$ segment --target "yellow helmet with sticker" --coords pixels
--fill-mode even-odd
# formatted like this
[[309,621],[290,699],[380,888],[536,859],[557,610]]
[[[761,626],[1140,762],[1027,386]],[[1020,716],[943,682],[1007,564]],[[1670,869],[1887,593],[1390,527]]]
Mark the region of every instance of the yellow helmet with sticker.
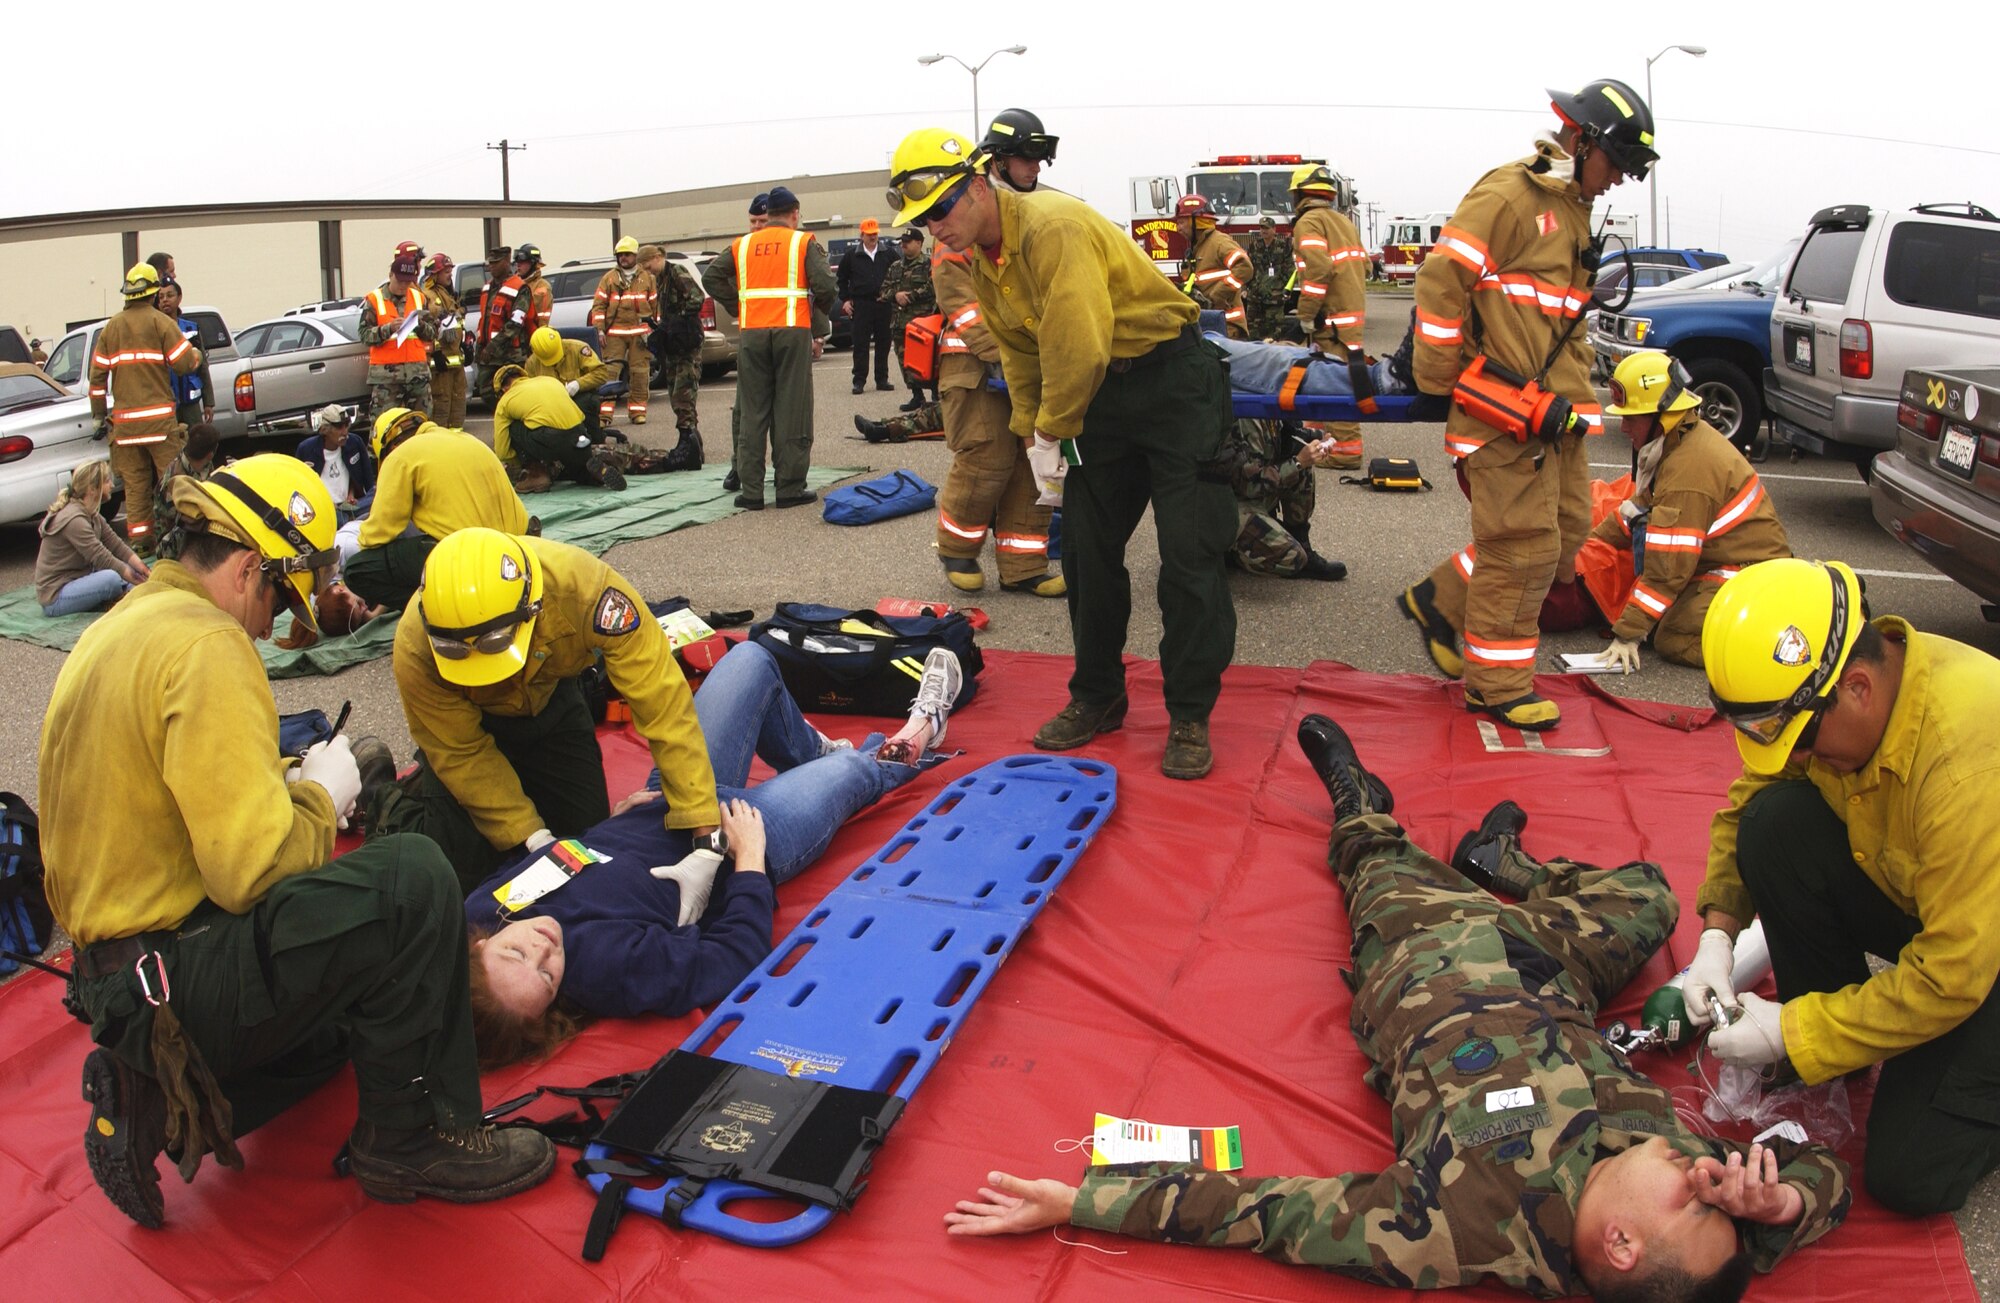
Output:
[[1768,776],[1782,770],[1805,728],[1832,703],[1834,689],[1867,616],[1859,579],[1846,564],[1789,558],[1750,565],[1721,586],[1704,620],[1702,650],[1712,704],[1737,730],[1736,744],[1748,770]]
[[620,239],[614,247],[614,254],[637,254],[641,251],[639,244],[635,238],[627,236]]
[[372,451],[377,464],[405,438],[414,433],[423,425],[426,416],[423,412],[403,407],[392,407],[381,413],[373,424]]
[[911,133],[899,144],[892,157],[890,187],[884,200],[896,211],[895,223],[905,226],[921,218],[985,164],[986,157],[969,139],[943,128],[925,128]]
[[521,671],[527,663],[527,650],[542,603],[544,577],[527,540],[485,527],[457,530],[440,542],[427,559],[418,601],[438,672],[448,682],[469,688],[495,684]]
[[1337,182],[1327,165],[1307,163],[1295,168],[1287,185],[1292,192],[1318,191],[1337,192]]
[[1617,416],[1680,412],[1700,406],[1700,398],[1691,390],[1692,378],[1681,364],[1663,351],[1647,350],[1628,355],[1616,368],[1608,385],[1613,402],[1604,408],[1605,414]]
[[242,458],[215,472],[199,487],[208,500],[198,512],[259,553],[264,571],[295,615],[317,631],[311,600],[321,584],[330,581],[340,561],[335,542],[337,526],[335,503],[317,471],[293,456],[271,453]]
[[563,339],[557,330],[548,326],[540,326],[530,336],[530,350],[534,357],[544,366],[554,366],[561,360],[563,353]]

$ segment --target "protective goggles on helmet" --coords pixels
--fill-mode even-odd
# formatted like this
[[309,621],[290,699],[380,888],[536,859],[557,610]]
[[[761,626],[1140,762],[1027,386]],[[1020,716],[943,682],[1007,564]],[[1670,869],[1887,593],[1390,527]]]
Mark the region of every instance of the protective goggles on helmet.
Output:
[[1060,137],[1041,134],[1024,135],[994,141],[990,146],[991,152],[1004,156],[1017,157],[1039,162],[1054,162]]
[[1793,741],[1793,750],[1803,747],[1809,749],[1816,737],[1820,717],[1833,705],[1838,691],[1834,681],[1845,644],[1849,616],[1847,588],[1838,572],[1829,569],[1833,593],[1828,633],[1820,657],[1811,674],[1786,698],[1776,701],[1738,703],[1723,699],[1710,685],[1709,694],[1714,707],[1735,729],[1764,746],[1776,745],[1801,711],[1811,711],[1813,716]]
[[540,600],[529,601],[528,594],[533,591],[532,560],[524,548],[522,555],[523,571],[522,601],[516,608],[470,626],[452,628],[435,625],[425,618],[425,627],[434,655],[449,660],[464,660],[475,654],[498,655],[507,651],[516,639],[520,625],[538,615],[542,605]]
[[976,158],[945,168],[925,168],[893,176],[885,198],[891,207],[900,210],[940,195],[924,214],[910,219],[913,224],[921,224],[931,216],[942,215],[958,202],[961,195],[945,195],[941,193],[970,175],[974,163]]

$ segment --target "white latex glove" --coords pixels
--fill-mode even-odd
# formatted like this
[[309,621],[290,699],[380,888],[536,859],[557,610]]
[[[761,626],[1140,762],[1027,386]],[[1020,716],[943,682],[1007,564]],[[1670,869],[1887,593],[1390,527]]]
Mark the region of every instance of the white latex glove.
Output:
[[1640,654],[1638,641],[1623,639],[1614,639],[1606,651],[1605,658],[1606,664],[1624,674],[1632,673],[1640,669]]
[[1720,928],[1708,928],[1701,933],[1696,954],[1683,980],[1683,998],[1687,1014],[1695,1025],[1705,1027],[1711,1022],[1710,1001],[1712,995],[1727,1007],[1738,1003],[1732,982],[1734,961],[1733,944],[1728,934]]
[[566,393],[573,398],[579,392],[580,384],[577,380],[566,381],[565,387]]
[[654,878],[675,881],[680,887],[678,926],[687,926],[698,920],[707,907],[716,877],[724,858],[712,851],[696,849],[675,865],[653,867],[649,871]]
[[361,779],[349,738],[342,735],[313,745],[304,752],[297,768],[298,781],[317,783],[330,795],[340,828],[345,829],[361,791]]
[[552,844],[556,839],[551,831],[546,828],[540,828],[528,836],[523,843],[529,853],[536,853]]
[[1782,1027],[1782,1005],[1745,992],[1740,998],[1740,1015],[1727,1027],[1717,1027],[1709,1033],[1707,1043],[1712,1053],[1723,1062],[1731,1065],[1758,1068],[1777,1063],[1786,1056]]
[[1067,464],[1061,453],[1061,443],[1038,432],[1027,443],[1026,453],[1034,481],[1038,489],[1038,505],[1060,506],[1067,469]]

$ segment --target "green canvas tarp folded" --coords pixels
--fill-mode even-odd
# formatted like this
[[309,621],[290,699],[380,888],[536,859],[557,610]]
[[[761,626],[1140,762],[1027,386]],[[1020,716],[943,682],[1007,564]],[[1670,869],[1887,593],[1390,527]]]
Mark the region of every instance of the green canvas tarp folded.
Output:
[[[600,556],[617,543],[655,536],[735,514],[734,494],[721,489],[721,476],[704,472],[633,477],[623,492],[565,484],[525,499],[531,512],[542,520],[543,536],[583,547]],[[323,639],[312,647],[289,652],[266,640],[256,644],[272,679],[331,673],[390,653],[398,617],[394,613],[378,618],[351,635]],[[67,652],[101,612],[53,618],[43,615],[31,585],[0,596],[0,635]],[[819,489],[860,472],[859,468],[813,467],[807,484]]]

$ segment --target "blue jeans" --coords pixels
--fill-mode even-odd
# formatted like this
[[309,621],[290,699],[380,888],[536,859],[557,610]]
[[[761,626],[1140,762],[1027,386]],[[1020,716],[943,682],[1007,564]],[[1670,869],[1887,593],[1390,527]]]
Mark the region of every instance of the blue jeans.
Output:
[[70,581],[58,590],[55,600],[42,606],[45,616],[58,617],[101,609],[110,605],[132,587],[117,570],[100,569]]
[[[694,698],[721,801],[739,797],[758,809],[765,819],[767,872],[774,884],[785,882],[815,862],[847,819],[917,775],[917,767],[877,760],[873,755],[883,738],[874,734],[859,747],[820,754],[821,737],[804,718],[784,684],[773,656],[761,646],[748,642],[731,649],[702,682]],[[753,757],[763,759],[777,774],[754,788],[745,787]],[[646,785],[658,791],[661,777],[655,768]]]

